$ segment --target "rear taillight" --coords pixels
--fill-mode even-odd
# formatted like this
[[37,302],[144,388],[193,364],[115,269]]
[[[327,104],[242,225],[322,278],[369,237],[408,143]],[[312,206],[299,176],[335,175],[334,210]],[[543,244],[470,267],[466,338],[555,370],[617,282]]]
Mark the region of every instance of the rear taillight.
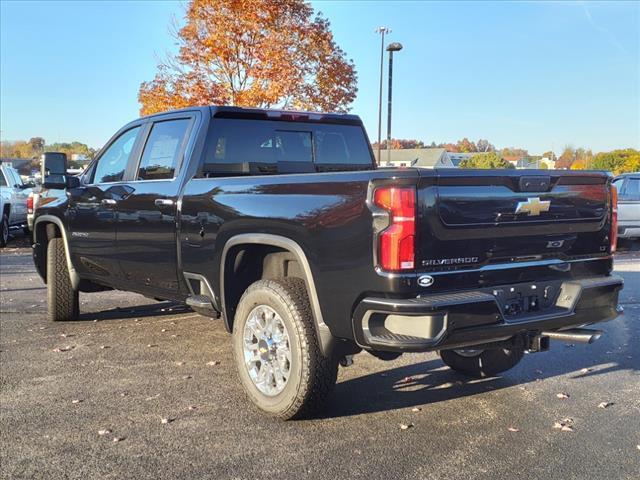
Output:
[[617,247],[618,225],[618,193],[616,187],[613,185],[611,185],[611,212],[610,247],[611,253],[615,252]]
[[27,211],[29,214],[33,213],[33,209],[34,201],[33,193],[30,193],[27,199]]
[[395,271],[410,270],[415,267],[415,215],[416,193],[415,188],[397,187],[382,187],[375,190],[374,197],[374,204],[390,213],[390,221],[389,226],[378,234],[378,261],[381,268],[386,271]]

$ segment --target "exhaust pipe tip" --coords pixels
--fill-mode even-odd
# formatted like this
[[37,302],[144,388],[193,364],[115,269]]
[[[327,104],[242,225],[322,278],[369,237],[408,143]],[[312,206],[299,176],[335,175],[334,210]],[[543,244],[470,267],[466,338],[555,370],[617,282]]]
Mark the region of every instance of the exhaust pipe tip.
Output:
[[542,332],[541,335],[549,337],[550,339],[568,342],[582,343],[589,344],[593,343],[599,339],[602,335],[604,333],[600,330],[577,328],[576,329],[572,329],[557,331]]

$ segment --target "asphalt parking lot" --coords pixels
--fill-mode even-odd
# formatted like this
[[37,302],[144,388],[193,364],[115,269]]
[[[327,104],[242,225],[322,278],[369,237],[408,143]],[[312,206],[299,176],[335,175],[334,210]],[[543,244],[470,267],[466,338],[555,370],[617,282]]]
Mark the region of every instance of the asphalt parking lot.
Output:
[[[46,289],[34,269],[28,248],[8,248],[0,253],[0,465],[2,478],[248,478],[424,478],[639,479],[640,473],[640,254],[636,247],[617,256],[616,270],[627,282],[621,301],[627,313],[602,327],[607,334],[593,345],[554,343],[550,352],[528,355],[518,366],[501,377],[472,382],[446,368],[435,354],[413,354],[385,363],[365,353],[356,356],[354,366],[340,370],[338,384],[328,411],[322,418],[285,423],[265,418],[248,406],[234,372],[229,339],[219,320],[207,319],[177,305],[155,302],[134,294],[114,292],[81,295],[82,320],[51,324],[45,319]],[[557,421],[571,428],[553,428]]]

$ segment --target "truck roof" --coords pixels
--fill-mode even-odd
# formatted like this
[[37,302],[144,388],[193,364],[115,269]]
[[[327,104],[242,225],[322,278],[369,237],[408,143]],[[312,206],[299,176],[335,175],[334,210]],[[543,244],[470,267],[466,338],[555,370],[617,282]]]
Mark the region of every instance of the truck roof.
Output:
[[177,112],[200,111],[206,115],[208,112],[212,117],[219,118],[235,118],[258,119],[277,119],[304,122],[313,122],[334,123],[358,125],[363,125],[360,116],[349,114],[276,109],[248,108],[232,106],[196,106],[162,112],[142,117],[143,118],[151,118]]

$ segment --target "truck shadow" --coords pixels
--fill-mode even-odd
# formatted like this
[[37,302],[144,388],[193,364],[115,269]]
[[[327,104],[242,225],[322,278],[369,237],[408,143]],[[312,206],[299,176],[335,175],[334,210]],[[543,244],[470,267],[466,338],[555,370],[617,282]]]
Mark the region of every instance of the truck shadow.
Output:
[[[321,418],[333,418],[401,409],[426,406],[437,403],[499,390],[520,385],[526,389],[534,389],[536,382],[562,375],[570,382],[583,378],[610,374],[617,371],[626,370],[640,376],[640,356],[621,354],[612,359],[608,350],[604,355],[598,355],[597,360],[586,358],[585,352],[569,355],[566,361],[556,354],[544,361],[527,362],[527,357],[520,365],[498,377],[475,379],[464,376],[448,368],[438,359],[400,367],[348,380],[338,383],[329,405]],[[536,367],[543,364],[544,372]]]

